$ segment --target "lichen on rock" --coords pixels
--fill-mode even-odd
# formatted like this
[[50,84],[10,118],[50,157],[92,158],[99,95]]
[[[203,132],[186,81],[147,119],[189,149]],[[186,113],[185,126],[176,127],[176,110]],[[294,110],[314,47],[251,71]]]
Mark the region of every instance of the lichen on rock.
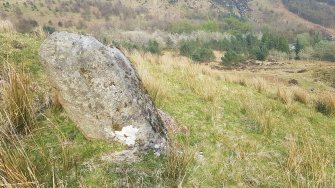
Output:
[[165,146],[167,138],[166,134],[166,129],[157,111],[145,89],[136,71],[128,59],[118,49],[105,46],[93,37],[64,32],[56,32],[49,36],[41,45],[39,53],[51,84],[59,95],[59,100],[67,113],[87,138],[116,140],[132,148],[142,151],[149,149],[162,150]]

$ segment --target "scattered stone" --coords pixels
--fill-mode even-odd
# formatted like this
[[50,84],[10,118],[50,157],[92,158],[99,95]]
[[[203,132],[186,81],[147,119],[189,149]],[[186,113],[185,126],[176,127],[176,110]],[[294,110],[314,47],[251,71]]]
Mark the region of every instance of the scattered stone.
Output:
[[54,89],[58,94],[58,99],[65,111],[87,138],[100,139],[104,139],[112,141],[118,141],[137,151],[144,151],[148,149],[153,149],[157,152],[163,152],[167,141],[167,135],[165,126],[131,63],[118,49],[105,46],[93,37],[64,32],[55,32],[44,41],[40,49],[39,53],[50,82]]
[[203,152],[199,151],[201,152],[197,152],[196,155],[196,160],[199,162],[204,162],[205,158]]

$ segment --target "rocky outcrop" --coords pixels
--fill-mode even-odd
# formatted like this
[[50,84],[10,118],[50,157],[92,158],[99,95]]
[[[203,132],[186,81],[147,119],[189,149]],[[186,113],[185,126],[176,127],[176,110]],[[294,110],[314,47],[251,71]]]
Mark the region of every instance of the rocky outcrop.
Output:
[[77,125],[80,130],[89,138],[116,140],[132,148],[135,148],[141,151],[152,148],[159,151],[164,148],[166,140],[166,130],[158,113],[131,63],[118,49],[105,46],[94,38],[65,32],[56,32],[47,38],[42,45],[39,52],[41,59],[49,78],[50,82],[56,91],[60,102],[69,116]]

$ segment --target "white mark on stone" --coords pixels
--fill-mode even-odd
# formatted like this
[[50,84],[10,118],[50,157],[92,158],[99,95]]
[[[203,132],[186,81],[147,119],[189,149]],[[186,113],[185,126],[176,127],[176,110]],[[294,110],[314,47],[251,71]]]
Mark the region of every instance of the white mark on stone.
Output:
[[136,140],[136,134],[138,131],[138,129],[133,127],[132,125],[124,127],[123,127],[121,131],[115,131],[115,136],[116,138],[129,146],[134,145]]

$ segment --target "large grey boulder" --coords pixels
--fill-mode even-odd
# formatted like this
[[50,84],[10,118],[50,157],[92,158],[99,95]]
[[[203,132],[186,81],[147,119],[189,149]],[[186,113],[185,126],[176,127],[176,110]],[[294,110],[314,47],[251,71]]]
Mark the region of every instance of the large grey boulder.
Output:
[[107,139],[112,141],[116,140],[129,146],[140,150],[153,149],[160,150],[164,148],[166,141],[166,130],[158,113],[131,63],[118,49],[105,46],[93,37],[64,32],[56,32],[49,36],[41,45],[39,54],[48,76],[50,82],[56,91],[60,102],[69,116],[77,125],[87,138]]

